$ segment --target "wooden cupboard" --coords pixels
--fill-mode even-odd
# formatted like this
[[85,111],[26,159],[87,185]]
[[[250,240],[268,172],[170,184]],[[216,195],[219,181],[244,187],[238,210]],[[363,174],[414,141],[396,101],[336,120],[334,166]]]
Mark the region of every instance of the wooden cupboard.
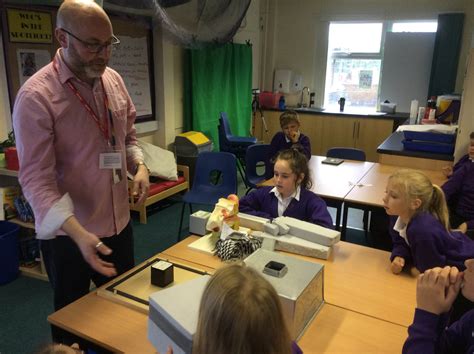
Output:
[[[301,124],[301,131],[311,139],[312,155],[325,155],[328,149],[332,147],[352,147],[361,149],[365,151],[367,157],[367,161],[378,162],[377,147],[392,133],[394,125],[394,121],[390,119],[373,118],[365,117],[361,118],[356,116],[324,114],[303,114],[299,113]],[[262,142],[269,143],[275,133],[281,130],[279,123],[280,111],[264,111],[264,116],[268,131],[268,134],[262,129],[263,121],[258,113],[254,123],[254,136]]]

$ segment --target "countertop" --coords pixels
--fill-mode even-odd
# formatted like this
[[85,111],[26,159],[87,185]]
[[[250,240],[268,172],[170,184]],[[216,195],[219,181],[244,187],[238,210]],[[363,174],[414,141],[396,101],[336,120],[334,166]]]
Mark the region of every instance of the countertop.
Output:
[[[315,108],[303,108],[287,107],[286,110],[294,110],[301,114],[325,115],[329,115],[342,117],[373,118],[392,120],[397,121],[398,125],[399,125],[406,121],[409,117],[409,113],[392,113],[390,114],[382,112],[376,112],[375,110],[353,109],[347,108],[343,113],[338,110]],[[272,108],[265,108],[262,110],[272,111],[276,111],[283,112],[283,110]]]
[[427,159],[440,160],[449,161],[453,161],[454,157],[451,155],[425,152],[421,151],[416,151],[404,150],[404,145],[403,147],[402,141],[404,138],[403,132],[394,132],[377,148],[377,152],[380,153],[392,155],[398,155],[402,156],[415,157]]

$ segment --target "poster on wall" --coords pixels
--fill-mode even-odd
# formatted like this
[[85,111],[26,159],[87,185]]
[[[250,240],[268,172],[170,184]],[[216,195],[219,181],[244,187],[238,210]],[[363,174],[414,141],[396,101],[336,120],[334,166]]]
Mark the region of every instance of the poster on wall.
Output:
[[33,11],[28,11],[17,9],[7,9],[7,13],[9,37],[10,42],[35,43],[52,43],[52,23],[51,14],[47,12]]
[[35,73],[44,66],[48,64],[51,60],[51,53],[47,50],[23,49],[17,49],[17,60],[19,72],[19,77],[20,87],[27,80]]

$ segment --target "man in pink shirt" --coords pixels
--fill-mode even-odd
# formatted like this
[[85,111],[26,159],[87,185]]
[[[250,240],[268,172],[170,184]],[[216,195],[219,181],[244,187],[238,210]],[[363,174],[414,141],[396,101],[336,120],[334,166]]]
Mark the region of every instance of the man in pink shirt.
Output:
[[61,46],[52,62],[37,72],[19,90],[14,107],[13,118],[20,163],[19,179],[25,195],[34,210],[37,236],[40,241],[47,271],[54,290],[55,308],[60,308],[88,293],[91,279],[99,287],[112,277],[133,267],[133,240],[128,203],[127,170],[134,174],[133,194],[142,202],[147,196],[149,184],[148,171],[143,162],[143,154],[137,144],[134,125],[136,111],[119,74],[107,67],[112,47],[120,42],[113,34],[110,20],[101,7],[89,0],[67,0],[59,7],[55,35]]

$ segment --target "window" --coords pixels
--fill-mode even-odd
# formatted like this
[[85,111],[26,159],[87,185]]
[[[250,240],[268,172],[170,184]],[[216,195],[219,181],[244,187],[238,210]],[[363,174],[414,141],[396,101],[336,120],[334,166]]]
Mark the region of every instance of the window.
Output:
[[390,23],[377,22],[355,23],[344,23],[332,22],[329,27],[328,50],[326,73],[324,105],[325,109],[339,110],[338,101],[340,97],[345,97],[345,107],[350,107],[352,111],[364,111],[377,108],[381,74],[384,32],[388,29],[394,32],[436,32],[437,26],[437,21],[402,21]]

